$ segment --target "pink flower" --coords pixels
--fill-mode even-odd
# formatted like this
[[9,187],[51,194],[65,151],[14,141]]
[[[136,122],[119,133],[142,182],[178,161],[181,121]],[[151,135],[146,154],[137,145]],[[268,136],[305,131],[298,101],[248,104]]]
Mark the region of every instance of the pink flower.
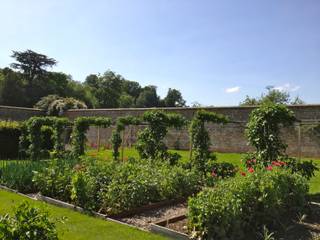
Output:
[[266,167],[266,170],[271,171],[273,170],[273,167],[270,165]]
[[251,166],[249,169],[248,167],[248,172],[253,173],[254,171],[254,170]]
[[214,170],[211,172],[211,176],[213,177],[217,177],[217,175]]
[[281,163],[277,161],[272,161],[272,165],[275,166],[281,166]]

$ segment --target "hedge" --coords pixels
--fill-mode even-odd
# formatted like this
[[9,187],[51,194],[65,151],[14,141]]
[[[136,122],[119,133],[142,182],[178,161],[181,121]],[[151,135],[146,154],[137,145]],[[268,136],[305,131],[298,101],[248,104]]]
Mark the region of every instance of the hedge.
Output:
[[201,192],[196,196],[190,199],[188,203],[188,218],[190,230],[192,230],[194,236],[200,239],[257,239],[257,235],[261,232],[263,225],[274,231],[281,230],[282,224],[301,213],[307,202],[306,197],[308,190],[308,185],[306,179],[299,175],[281,169],[270,171],[259,171],[247,174],[247,176],[241,176],[217,183],[215,187],[206,189]]
[[21,134],[20,124],[18,122],[12,121],[0,121],[0,159],[5,159],[16,158],[18,157],[19,149],[19,138]]

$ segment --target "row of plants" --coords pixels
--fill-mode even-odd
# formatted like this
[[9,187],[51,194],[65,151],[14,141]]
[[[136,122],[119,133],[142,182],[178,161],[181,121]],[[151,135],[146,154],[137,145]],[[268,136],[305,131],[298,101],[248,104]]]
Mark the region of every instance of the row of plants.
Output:
[[[299,214],[303,214],[307,205],[308,181],[318,169],[312,161],[303,161],[287,156],[286,151],[287,146],[283,141],[280,134],[280,129],[284,127],[291,127],[296,120],[293,113],[286,106],[277,104],[265,104],[251,112],[246,130],[246,134],[251,145],[255,147],[255,151],[246,155],[243,160],[246,171],[241,171],[237,177],[215,182],[214,187],[207,188],[188,200],[188,224],[192,237],[199,239],[261,239],[261,232],[270,229],[278,233]],[[213,170],[212,174],[215,178],[216,174]]]
[[194,238],[203,239],[259,239],[264,226],[273,231],[282,231],[282,227],[291,223],[291,219],[296,218],[297,214],[303,214],[307,201],[306,196],[308,192],[308,185],[306,179],[298,174],[294,174],[285,170],[275,169],[271,171],[257,170],[252,173],[248,172],[245,176],[240,176],[217,183],[214,188],[207,188],[197,195],[188,201],[188,216],[189,228]]
[[116,214],[133,209],[133,208],[165,200],[179,199],[187,197],[200,190],[201,184],[201,180],[196,172],[191,169],[185,169],[179,165],[173,166],[159,161],[155,162],[151,162],[146,160],[140,160],[130,159],[126,162],[97,162],[95,159],[86,157],[74,164],[64,160],[57,160],[51,161],[50,165],[38,171],[34,172],[33,180],[39,191],[44,195],[48,196],[76,204],[89,210],[93,210],[109,214]]

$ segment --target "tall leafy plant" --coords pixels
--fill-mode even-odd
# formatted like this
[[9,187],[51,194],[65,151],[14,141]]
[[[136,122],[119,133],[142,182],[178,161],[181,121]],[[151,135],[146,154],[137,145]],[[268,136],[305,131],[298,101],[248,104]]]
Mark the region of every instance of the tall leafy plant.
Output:
[[250,144],[256,148],[255,157],[256,155],[257,160],[265,162],[266,164],[270,164],[272,161],[277,160],[280,156],[284,156],[286,151],[287,146],[282,140],[280,136],[280,131],[281,127],[288,127],[293,125],[296,119],[293,112],[284,105],[280,104],[267,103],[254,110],[251,112],[247,126],[246,133]]
[[141,121],[139,118],[131,116],[127,116],[125,117],[119,117],[116,122],[116,126],[115,130],[113,130],[111,139],[112,147],[112,152],[113,158],[114,160],[118,160],[120,155],[119,149],[121,145],[123,140],[121,137],[121,132],[123,132],[124,131],[126,126],[131,125],[137,125],[141,123]]
[[72,135],[72,151],[75,156],[79,156],[84,154],[86,137],[86,133],[90,126],[98,126],[106,128],[110,126],[112,123],[110,118],[100,117],[79,117],[74,120],[74,123]]
[[61,142],[61,136],[65,128],[69,125],[69,121],[65,118],[49,117],[32,117],[26,121],[22,131],[22,135],[20,139],[20,148],[27,148],[26,152],[28,153],[31,159],[36,160],[40,158],[43,154],[42,145],[41,128],[44,126],[48,126],[52,128],[53,132],[52,137],[54,144],[54,151],[57,153],[61,153],[64,149],[64,145],[62,140]]
[[173,156],[168,153],[167,148],[163,140],[167,133],[169,127],[173,127],[178,129],[186,125],[187,121],[184,117],[178,114],[172,113],[166,113],[162,111],[148,111],[143,114],[142,119],[148,126],[143,130],[139,133],[136,148],[138,151],[141,158],[157,159],[158,158],[162,159],[166,159],[174,161],[178,157],[177,155]]
[[215,159],[214,155],[211,154],[209,149],[211,144],[209,134],[206,128],[205,123],[215,123],[224,124],[229,121],[227,117],[223,115],[212,112],[210,112],[203,110],[201,110],[196,112],[191,122],[189,131],[190,133],[190,138],[192,150],[191,162],[192,166],[196,168],[199,172],[205,173],[207,168],[208,162]]

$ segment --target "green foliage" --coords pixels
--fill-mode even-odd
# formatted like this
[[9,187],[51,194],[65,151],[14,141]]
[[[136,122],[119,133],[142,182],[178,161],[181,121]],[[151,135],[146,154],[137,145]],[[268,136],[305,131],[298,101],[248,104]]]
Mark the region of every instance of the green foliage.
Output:
[[180,91],[176,89],[173,89],[169,88],[167,95],[163,100],[164,106],[165,107],[185,107],[186,105],[186,101],[184,100]]
[[180,167],[157,163],[152,163],[148,161],[130,161],[119,166],[117,170],[113,175],[110,184],[106,187],[106,191],[103,195],[103,210],[110,214],[115,214],[141,206],[163,200],[176,199],[189,196],[199,190],[199,182],[198,175],[194,172],[190,170],[186,170]]
[[3,159],[12,158],[16,158],[18,157],[19,149],[19,138],[21,134],[21,126],[18,122],[10,121],[0,121],[0,147],[1,145],[0,152],[0,158]]
[[65,201],[70,201],[71,195],[71,181],[74,163],[74,161],[58,159],[55,159],[50,161],[49,165],[47,167],[36,170],[33,171],[33,178],[32,180],[39,191],[44,195],[49,197],[53,197]]
[[66,98],[60,97],[57,95],[49,95],[45,97],[40,98],[42,99],[36,103],[34,107],[42,110],[46,112],[47,115],[52,116],[62,116],[66,110],[73,109],[85,109],[87,108],[86,104],[81,101],[78,100],[70,97]]
[[91,178],[81,169],[76,169],[75,173],[72,175],[71,184],[71,199],[76,205],[84,207],[86,209],[90,209],[93,207],[94,201],[94,193],[93,195],[94,188],[94,184]]
[[84,154],[86,135],[85,135],[90,126],[99,126],[105,128],[109,127],[111,124],[111,119],[102,117],[79,117],[74,120],[74,122],[72,134],[72,151],[74,155],[75,156],[79,156]]
[[[167,133],[169,127],[180,128],[184,126],[187,122],[184,117],[178,114],[170,113],[166,113],[162,111],[146,111],[143,116],[143,121],[149,125],[145,129],[139,132],[138,136],[138,140],[136,144],[136,148],[138,151],[141,158],[146,159],[150,159],[154,160],[157,159],[161,159],[171,161],[172,155],[168,153],[167,148],[163,140]],[[177,158],[174,155],[173,158]]]
[[58,235],[54,221],[49,219],[49,214],[48,212],[35,207],[30,206],[28,202],[25,201],[16,208],[12,217],[8,214],[0,217],[0,239],[13,240],[58,240]]
[[288,91],[282,91],[272,86],[267,86],[266,89],[267,89],[267,93],[266,94],[262,94],[260,98],[254,98],[247,95],[244,101],[240,103],[240,106],[253,106],[267,104],[291,104],[293,105],[304,104],[304,101],[302,100],[297,96],[293,99],[291,97]]
[[196,168],[200,173],[205,174],[208,170],[206,166],[207,162],[215,159],[214,155],[211,154],[209,150],[211,144],[209,134],[205,127],[205,123],[209,122],[214,123],[223,123],[223,124],[228,122],[228,118],[220,114],[212,113],[214,112],[210,112],[203,110],[201,110],[196,112],[192,120],[189,131],[190,133],[190,139],[192,146],[192,157],[191,162],[192,166]]
[[247,125],[246,134],[251,145],[256,148],[256,154],[257,161],[262,161],[265,165],[269,164],[273,161],[284,155],[287,147],[280,137],[280,127],[287,127],[292,126],[295,120],[294,113],[290,110],[284,105],[268,103],[263,105],[256,109],[251,112]]
[[32,117],[25,122],[25,126],[22,132],[22,136],[20,140],[21,148],[25,147],[29,144],[26,151],[30,158],[34,160],[40,159],[43,156],[47,156],[47,149],[42,149],[43,143],[41,135],[41,128],[44,126],[49,126],[53,129],[52,136],[52,140],[54,144],[54,150],[58,155],[63,153],[64,149],[64,144],[62,140],[61,141],[61,136],[65,128],[69,125],[69,121],[65,118],[49,117]]
[[112,151],[113,158],[114,160],[118,160],[119,156],[120,156],[119,149],[122,143],[121,134],[125,129],[126,126],[131,125],[139,125],[141,122],[142,121],[138,118],[131,116],[128,116],[124,117],[119,117],[116,122],[116,128],[112,133],[111,141],[113,152]]
[[319,169],[316,164],[312,161],[311,160],[307,161],[305,161],[297,160],[296,158],[288,157],[283,157],[282,160],[287,164],[287,168],[289,168],[290,169],[292,173],[298,173],[302,176],[309,180],[313,177],[315,176],[315,172],[318,171],[319,171]]
[[156,86],[147,86],[143,88],[139,96],[136,101],[136,106],[138,107],[145,108],[154,107],[158,107],[160,104],[160,98],[157,94],[157,90]]
[[38,171],[47,166],[47,162],[43,161],[26,161],[18,160],[20,161],[13,160],[8,161],[0,161],[0,184],[1,184],[24,193],[33,193],[37,192],[37,188],[32,180],[33,176],[33,171]]
[[308,191],[308,186],[306,180],[299,175],[279,169],[272,171],[257,171],[245,177],[241,176],[218,182],[214,188],[209,188],[204,190],[195,197],[191,198],[188,203],[188,215],[189,227],[194,230],[193,234],[201,239],[256,239],[256,233],[261,231],[261,227],[265,225],[270,229],[280,230],[279,225],[284,224],[287,219],[302,211],[307,203],[306,198]]

